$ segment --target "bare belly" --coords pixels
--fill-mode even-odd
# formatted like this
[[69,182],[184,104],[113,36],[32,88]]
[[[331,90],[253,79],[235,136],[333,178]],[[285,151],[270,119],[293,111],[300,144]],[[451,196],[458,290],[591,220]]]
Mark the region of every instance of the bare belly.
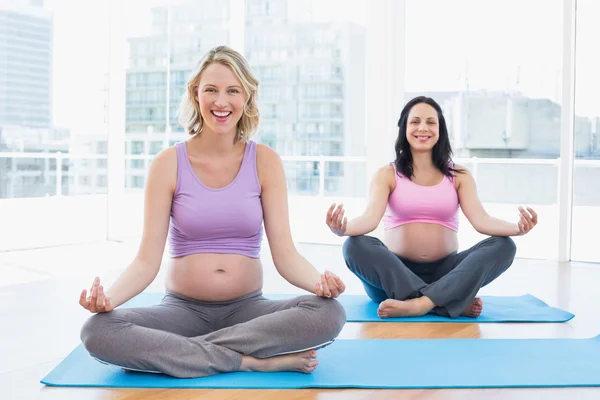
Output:
[[436,261],[445,257],[458,249],[458,241],[456,232],[443,226],[438,224],[418,223],[410,223],[385,231],[384,236],[384,243],[391,251],[400,256],[407,259],[418,262],[431,262]]
[[232,254],[195,254],[171,259],[166,277],[165,284],[167,289],[183,295],[205,301],[224,301],[231,300],[261,289],[263,282],[263,276],[262,265],[259,259],[255,259],[240,255]]

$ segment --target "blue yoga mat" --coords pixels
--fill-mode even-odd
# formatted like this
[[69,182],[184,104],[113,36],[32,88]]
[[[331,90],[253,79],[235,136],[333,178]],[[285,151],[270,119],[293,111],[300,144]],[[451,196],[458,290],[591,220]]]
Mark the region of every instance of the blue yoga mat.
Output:
[[419,317],[388,318],[384,319],[379,318],[377,314],[378,303],[373,302],[366,296],[351,295],[347,296],[341,295],[340,299],[346,310],[348,322],[462,322],[466,323],[505,322],[566,322],[573,318],[574,314],[549,306],[541,300],[531,295],[527,294],[520,296],[481,296],[483,303],[483,312],[478,318],[460,317],[453,319],[432,314]]
[[103,364],[90,357],[81,344],[40,382],[47,385],[59,386],[130,388],[247,388],[278,389],[307,388],[488,388],[600,386],[600,336],[589,339],[422,339],[400,340],[373,339],[363,340],[339,340],[318,352],[319,366],[312,374],[285,372],[272,373],[238,372],[191,379],[179,379],[160,374],[124,372],[121,368]]
[[[566,322],[573,318],[574,314],[549,306],[541,300],[531,295],[527,294],[520,296],[481,296],[484,303],[483,312],[478,318],[459,317],[454,319],[431,314],[419,317],[393,318],[380,319],[377,314],[378,304],[372,301],[365,295],[343,295],[338,298],[345,308],[348,322],[452,322],[457,323],[530,322]],[[142,293],[125,304],[126,307],[135,307],[148,306],[159,303],[165,293]],[[267,294],[264,296],[273,299],[285,299],[297,296],[286,294]]]

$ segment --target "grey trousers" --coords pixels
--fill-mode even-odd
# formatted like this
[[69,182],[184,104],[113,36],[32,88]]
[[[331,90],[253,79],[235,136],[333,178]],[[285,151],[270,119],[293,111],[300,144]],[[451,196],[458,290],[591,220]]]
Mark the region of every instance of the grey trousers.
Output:
[[379,303],[389,298],[399,300],[403,300],[425,296],[429,297],[436,305],[433,311],[437,314],[453,318],[458,317],[474,299],[480,288],[490,283],[508,269],[514,260],[516,249],[514,241],[508,237],[489,237],[463,252],[455,252],[440,260],[428,263],[414,262],[403,258],[390,251],[378,238],[361,235],[347,238],[343,246],[343,254],[347,266],[362,282],[368,296],[374,301]]
[[287,300],[267,300],[260,291],[229,301],[221,302],[206,302],[190,298],[168,291],[159,305],[141,308],[118,308],[110,312],[96,314],[89,318],[81,329],[81,340],[90,355],[103,362],[134,370],[162,373],[181,378],[201,377],[218,373],[238,371],[241,365],[243,354],[264,359],[282,353],[318,347],[331,341],[338,335],[346,321],[345,309],[337,300],[321,298],[315,295],[306,295]]

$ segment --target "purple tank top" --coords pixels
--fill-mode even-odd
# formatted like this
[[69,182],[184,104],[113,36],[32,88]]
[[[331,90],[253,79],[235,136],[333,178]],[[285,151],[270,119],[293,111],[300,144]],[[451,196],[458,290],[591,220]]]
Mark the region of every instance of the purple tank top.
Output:
[[171,257],[178,257],[196,253],[214,253],[239,254],[254,258],[259,257],[263,233],[263,216],[261,200],[261,189],[256,168],[256,143],[249,140],[246,144],[243,158],[239,172],[232,182],[225,187],[215,189],[205,186],[194,172],[188,156],[186,142],[176,143],[177,161],[177,183],[173,197],[170,216],[169,239]]

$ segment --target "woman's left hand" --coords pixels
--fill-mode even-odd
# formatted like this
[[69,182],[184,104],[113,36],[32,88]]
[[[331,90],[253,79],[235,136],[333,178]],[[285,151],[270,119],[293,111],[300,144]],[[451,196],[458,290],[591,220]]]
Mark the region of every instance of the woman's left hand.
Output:
[[526,211],[523,207],[519,207],[520,215],[520,219],[518,223],[519,232],[517,233],[518,237],[526,234],[537,225],[538,221],[538,215],[533,209],[528,206]]
[[345,285],[338,276],[333,273],[329,271],[325,271],[325,273],[321,275],[321,281],[316,283],[316,292],[317,296],[328,298],[336,298],[345,291]]

